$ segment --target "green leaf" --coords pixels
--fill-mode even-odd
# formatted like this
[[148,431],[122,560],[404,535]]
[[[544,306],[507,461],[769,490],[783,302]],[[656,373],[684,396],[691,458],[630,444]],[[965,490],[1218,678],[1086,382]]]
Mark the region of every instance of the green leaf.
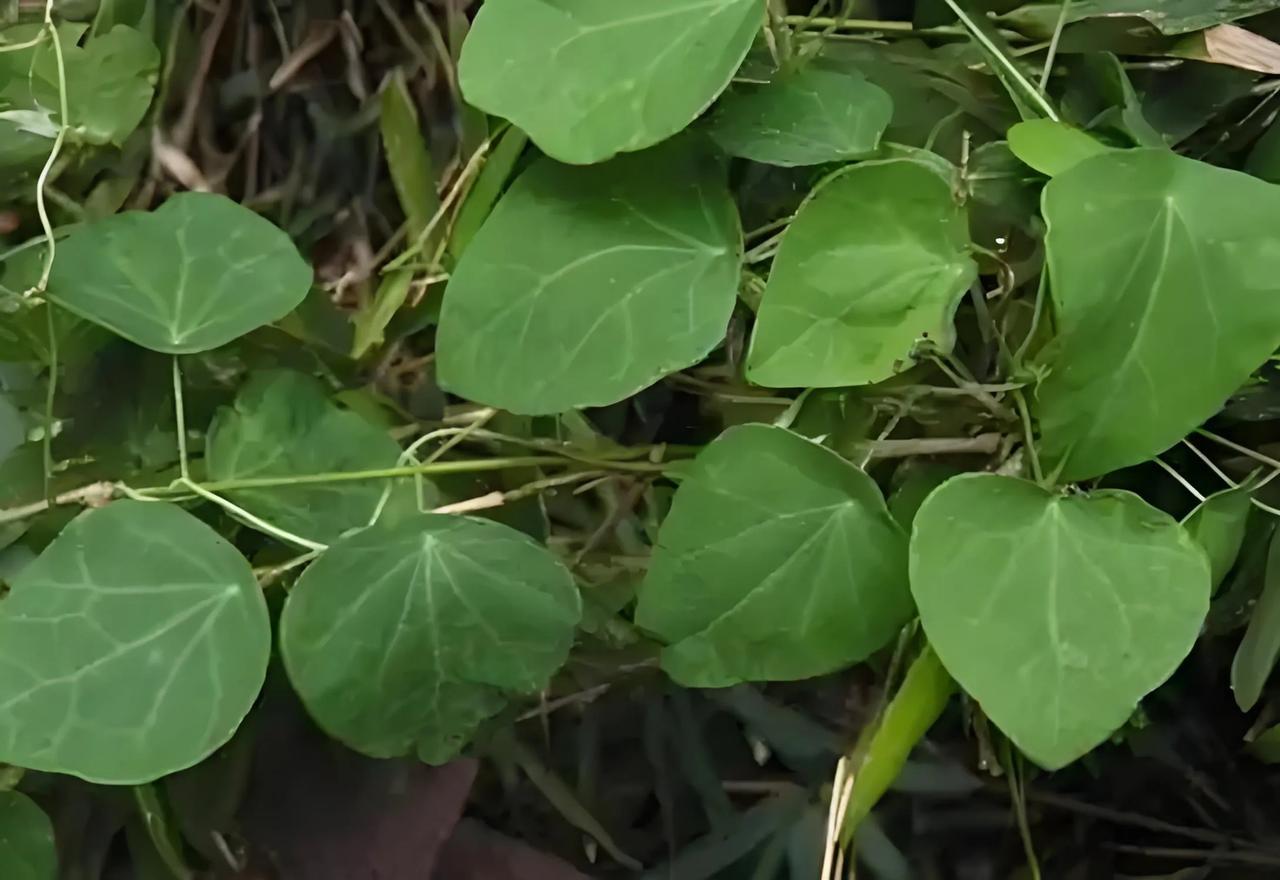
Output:
[[570,574],[548,551],[506,526],[462,517],[426,514],[387,527],[379,526],[344,538],[312,564],[291,591],[281,619],[280,646],[288,675],[310,713],[327,732],[355,749],[378,758],[415,752],[424,762],[441,763],[455,755],[481,722],[505,706],[507,692],[530,693],[541,689],[566,658],[581,611],[581,601]]
[[76,517],[35,561],[19,572],[0,610],[0,761],[38,770],[65,773],[109,785],[147,782],[197,763],[229,740],[257,697],[264,680],[270,648],[270,628],[264,598],[248,564],[231,545],[203,523],[172,504],[122,500]]
[[564,162],[590,164],[656,144],[684,129],[726,88],[764,22],[764,3],[759,0],[650,0],[639,6],[629,0],[557,0],[553,3],[524,0],[489,0],[480,8],[463,48],[458,77],[467,102],[489,113],[506,118],[525,130],[545,153]]
[[736,86],[721,99],[711,120],[710,135],[729,155],[780,166],[805,166],[850,159],[874,153],[894,110],[888,94],[852,69],[836,70],[811,64],[791,73],[783,73],[768,84]]
[[200,192],[175,195],[154,212],[128,212],[79,227],[59,245],[48,294],[56,303],[142,346],[165,353],[184,354],[205,351],[226,344],[256,328],[282,318],[300,304],[310,289],[313,274],[287,236],[272,223],[225,197]]
[[447,287],[438,340],[439,379],[443,387],[465,398],[521,414],[549,414],[572,408],[612,404],[705,357],[722,339],[736,299],[742,243],[737,212],[723,181],[724,171],[676,148],[666,147],[585,169],[542,160],[518,178],[464,254]]
[[1209,606],[1209,564],[1202,550],[1174,520],[1130,493],[1115,491],[1057,495],[1024,480],[987,474],[968,474],[949,480],[926,501],[917,515],[911,542],[911,584],[924,629],[947,670],[1027,756],[1049,770],[1067,765],[1107,739],[1129,717],[1141,698],[1166,680],[1192,648]]
[[408,221],[408,240],[415,241],[430,221],[439,206],[434,173],[430,154],[421,129],[416,110],[402,71],[397,70],[391,76],[381,95],[380,104],[380,124],[383,146],[392,181]]
[[782,428],[746,424],[727,431],[698,455],[675,495],[670,513],[662,525],[636,612],[636,623],[666,641],[661,664],[678,683],[695,687],[722,687],[746,681],[793,680],[827,673],[862,660],[889,641],[912,614],[905,573],[905,534],[890,516],[877,486],[867,475],[832,452]]
[[[117,25],[108,32],[90,37],[82,48],[62,37],[68,101],[68,124],[75,136],[88,143],[121,145],[143,120],[151,103],[160,66],[160,51],[149,38],[127,26]],[[37,106],[50,109],[55,115],[60,111],[57,58],[51,43],[45,43],[37,51],[30,79],[31,96]]]
[[1244,711],[1252,709],[1256,704],[1280,654],[1280,540],[1273,535],[1269,545],[1262,593],[1252,612],[1246,632],[1235,655],[1231,670],[1231,686],[1238,706]]
[[[1279,8],[1278,0],[1073,0],[1067,12],[1067,24],[1095,17],[1140,17],[1150,22],[1164,34],[1186,33]],[[1060,3],[1034,3],[1021,6],[997,19],[1025,32],[1028,36],[1050,38],[1062,11]]]
[[528,135],[516,126],[509,126],[498,138],[483,167],[463,199],[456,216],[448,243],[448,252],[455,260],[459,258],[487,219],[514,172],[516,166],[529,142]]
[[411,269],[399,269],[383,275],[372,302],[361,308],[353,319],[354,329],[352,340],[351,358],[360,359],[371,350],[382,345],[385,339],[385,331],[406,301],[412,289],[412,283],[416,273]]
[[1249,515],[1252,508],[1251,491],[1246,485],[1221,491],[1210,496],[1196,507],[1184,520],[1184,526],[1192,537],[1205,550],[1211,565],[1213,590],[1217,590],[1236,561],[1243,543]]
[[851,771],[854,782],[841,831],[841,839],[847,845],[858,826],[899,776],[912,750],[941,715],[955,690],[955,683],[942,665],[933,649],[927,645],[913,662],[897,692],[887,706],[881,719],[860,749],[861,756]]
[[30,798],[16,791],[0,791],[0,875],[7,880],[55,880],[58,872],[58,860],[53,827],[49,818]]
[[910,367],[917,342],[926,339],[949,351],[955,338],[951,320],[960,298],[976,277],[976,267],[968,252],[968,223],[946,180],[922,164],[908,159],[861,163],[836,173],[815,189],[785,233],[759,311],[747,361],[747,376],[752,383],[770,387],[830,387],[870,384],[884,380]]
[[[288,371],[268,371],[253,375],[238,395],[233,408],[222,408],[215,417],[207,434],[206,463],[210,479],[217,482],[340,473],[394,467],[402,450],[387,432],[357,414],[334,406],[322,385],[311,377]],[[278,487],[232,490],[225,493],[232,501],[277,526],[320,542],[331,542],[350,529],[367,527],[382,495],[385,483],[376,480],[320,483]]]
[[6,397],[0,395],[0,462],[4,461],[11,453],[26,441],[26,429],[24,421],[20,413]]
[[1052,177],[1065,171],[1087,158],[1111,149],[1086,133],[1066,124],[1045,119],[1022,121],[1011,127],[1007,135],[1009,148],[1022,162],[1039,172]]
[[1034,407],[1042,432],[1040,455],[1068,481],[1082,480],[1146,460],[1169,447],[1215,413],[1280,344],[1280,298],[1272,295],[1280,269],[1280,247],[1271,231],[1280,226],[1280,188],[1162,150],[1112,151],[1084,161],[1048,182],[1043,197],[1049,267],[1058,336],[1041,357],[1049,375],[1038,385]]
[[1247,172],[1271,183],[1280,183],[1280,117],[1276,118],[1257,140],[1247,156],[1244,167]]

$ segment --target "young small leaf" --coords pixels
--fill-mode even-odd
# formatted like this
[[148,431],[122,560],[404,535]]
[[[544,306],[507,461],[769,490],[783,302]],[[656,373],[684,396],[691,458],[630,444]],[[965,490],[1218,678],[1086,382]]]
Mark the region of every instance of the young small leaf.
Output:
[[[305,375],[286,371],[270,371],[254,375],[237,396],[234,407],[221,409],[210,426],[205,457],[210,478],[217,482],[259,478],[327,474],[392,467],[399,457],[401,449],[388,433],[355,413],[335,407],[319,382]],[[332,541],[348,530],[367,526],[384,491],[381,481],[348,481],[290,486],[231,490],[226,493],[231,500],[285,530],[322,542]]]
[[1260,697],[1263,687],[1273,671],[1280,654],[1280,540],[1273,535],[1269,546],[1262,593],[1252,612],[1247,629],[1234,658],[1231,670],[1231,686],[1238,706],[1244,711],[1252,709]]
[[486,0],[465,42],[459,68],[460,85],[469,104],[507,119],[524,129],[545,153],[566,163],[590,164],[656,144],[687,127],[728,85],[764,21],[764,3],[759,0],[649,0],[640,6],[628,0],[557,0],[553,3],[524,0]]
[[271,640],[266,604],[248,563],[232,546],[202,522],[172,504],[120,500],[75,518],[37,559],[18,574],[0,612],[0,761],[42,771],[66,773],[109,785],[147,782],[197,763],[228,741],[254,702],[264,680]]
[[1210,496],[1196,507],[1184,521],[1184,525],[1189,533],[1204,549],[1210,561],[1213,587],[1215,592],[1234,565],[1244,540],[1249,513],[1252,509],[1251,490],[1245,485],[1221,491]]
[[1111,149],[1086,133],[1066,124],[1045,119],[1022,121],[1011,127],[1007,135],[1009,149],[1025,164],[1048,176],[1054,176],[1067,170],[1085,159]]
[[704,164],[678,148],[664,147],[597,166],[579,169],[542,159],[517,179],[468,248],[448,284],[438,338],[439,379],[443,387],[471,400],[522,414],[543,414],[614,403],[705,357],[722,338],[736,299],[742,243],[738,218],[720,167]]
[[328,733],[367,755],[386,757],[415,753],[424,761],[441,764],[455,755],[480,723],[503,707],[506,692],[531,693],[543,687],[566,658],[581,611],[581,601],[570,574],[553,556],[523,535],[497,523],[428,513],[388,527],[380,525],[342,539],[308,568],[291,591],[281,619],[280,648],[289,677],[312,716]]
[[15,791],[0,791],[0,875],[9,880],[55,880],[58,873],[58,859],[52,823],[47,815],[27,796]]
[[746,681],[793,680],[827,673],[863,659],[889,641],[912,614],[905,573],[905,534],[890,516],[877,486],[867,475],[832,452],[782,428],[748,424],[730,429],[700,453],[682,482],[661,530],[636,611],[636,623],[668,642],[661,663],[673,679],[689,687],[722,687]]
[[1141,698],[1166,680],[1192,648],[1208,609],[1211,573],[1204,553],[1174,520],[1130,493],[1103,490],[1085,495],[1057,495],[1024,480],[987,474],[969,474],[952,479],[932,494],[918,512],[911,541],[911,584],[925,631],[947,670],[1027,756],[1049,770],[1067,765],[1107,739],[1130,715]]
[[1280,298],[1274,295],[1276,277],[1280,277],[1280,248],[1270,231],[1280,226],[1280,188],[1156,148],[1108,152],[1086,160],[1050,180],[1043,195],[1049,267],[1058,336],[1041,358],[1050,371],[1037,388],[1034,407],[1042,433],[1040,456],[1067,481],[1082,480],[1143,461],[1169,447],[1213,414],[1280,345]]
[[831,387],[877,383],[909,367],[918,341],[927,340],[948,351],[953,341],[952,317],[961,296],[977,275],[970,255],[966,215],[943,178],[921,163],[909,160],[859,163],[826,179],[807,200],[785,234],[761,304],[747,360],[747,376],[753,383],[770,387]]
[[804,166],[851,159],[874,153],[893,113],[893,106],[888,94],[853,69],[828,69],[812,63],[792,73],[784,73],[768,84],[736,86],[720,100],[710,124],[710,136],[730,155],[779,166]]
[[311,286],[312,272],[285,233],[263,218],[223,196],[204,193],[182,193],[171,198],[154,212],[127,212],[77,228],[58,247],[48,294],[56,303],[144,347],[170,354],[189,354],[213,349],[288,314],[304,299]]

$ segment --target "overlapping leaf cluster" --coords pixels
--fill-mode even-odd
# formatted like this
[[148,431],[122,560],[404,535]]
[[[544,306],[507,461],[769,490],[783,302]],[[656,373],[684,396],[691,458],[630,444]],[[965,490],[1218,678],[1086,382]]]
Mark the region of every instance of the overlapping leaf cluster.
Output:
[[[124,484],[126,473],[63,501],[91,504],[49,541],[0,520],[0,548],[32,545],[39,555],[14,569],[0,611],[0,762],[114,783],[141,783],[198,763],[228,740],[259,695],[274,642],[296,692],[325,731],[366,754],[448,760],[513,699],[543,690],[569,655],[584,614],[577,563],[506,523],[436,511],[449,470],[534,469],[533,482],[637,469],[674,483],[624,627],[657,645],[665,673],[690,688],[811,678],[870,658],[918,617],[926,644],[905,686],[929,689],[935,718],[956,683],[1032,761],[1058,769],[1106,741],[1193,650],[1217,588],[1233,572],[1261,479],[1212,495],[1180,523],[1177,506],[1122,490],[1118,472],[1160,459],[1250,387],[1280,344],[1280,189],[1260,178],[1183,155],[1147,118],[1113,55],[1088,55],[1078,76],[1045,91],[1003,44],[1002,27],[1034,34],[1046,11],[1027,5],[992,22],[960,7],[963,64],[906,44],[839,41],[754,0],[485,0],[459,62],[461,95],[498,125],[484,170],[457,204],[437,200],[407,89],[393,78],[381,97],[384,139],[411,246],[355,316],[354,361],[382,351],[430,249],[447,279],[431,354],[440,389],[514,423],[556,425],[523,438],[526,452],[485,464],[419,458],[392,438],[427,433],[336,402],[332,372],[278,362],[252,373],[199,424],[186,422],[183,369],[211,369],[221,351],[304,310],[314,274],[286,233],[248,208],[212,193],[178,193],[151,210],[117,211],[128,191],[94,189],[82,219],[6,253],[0,357],[54,380],[68,360],[117,338],[171,359],[174,415],[152,488]],[[91,25],[12,26],[0,47],[0,194],[30,193],[56,145],[76,161],[134,138],[150,104],[160,57],[145,26],[100,19]],[[587,451],[559,438],[588,424],[574,411],[623,404],[665,380],[722,395],[714,437],[700,449],[631,451],[595,438]],[[55,421],[0,397],[0,463],[37,470]],[[1269,591],[1237,657],[1236,695],[1252,707],[1280,650]],[[1057,27],[1115,12],[1142,15],[1163,34],[1190,32],[1270,5],[1206,13],[1078,1]],[[253,567],[243,554],[242,525],[303,554]],[[297,571],[274,635],[259,583]],[[882,458],[958,451],[954,468],[880,467]],[[14,848],[47,833],[13,795]]]

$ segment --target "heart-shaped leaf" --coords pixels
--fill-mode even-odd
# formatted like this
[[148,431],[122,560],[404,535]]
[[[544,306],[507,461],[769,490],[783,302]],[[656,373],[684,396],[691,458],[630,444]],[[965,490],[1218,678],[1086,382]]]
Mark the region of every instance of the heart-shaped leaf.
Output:
[[479,11],[463,49],[458,75],[466,101],[482,110],[508,119],[526,131],[545,153],[564,162],[587,164],[603,161],[620,152],[640,150],[676,134],[703,112],[729,83],[765,19],[762,0],[648,0],[640,5],[628,0],[557,0],[553,3],[524,0],[488,0]]
[[[209,429],[205,458],[210,478],[217,482],[336,473],[393,467],[402,451],[389,434],[353,412],[342,410],[332,403],[320,383],[310,377],[287,371],[270,371],[254,375],[237,396],[234,407],[220,410]],[[349,529],[367,527],[384,491],[380,481],[346,481],[230,490],[225,494],[249,511],[286,530],[322,542],[330,542]]]
[[263,325],[282,318],[299,305],[310,289],[313,274],[285,233],[265,219],[225,197],[206,193],[185,193],[174,196],[153,212],[126,212],[79,227],[58,246],[49,292],[54,302],[147,348],[171,354],[197,353],[221,346]]
[[925,339],[948,351],[955,337],[951,319],[960,298],[976,276],[976,267],[969,255],[968,222],[947,181],[921,162],[907,159],[862,163],[836,173],[816,188],[786,232],[774,262],[755,327],[747,363],[748,379],[767,387],[832,387],[868,384],[884,380],[909,367],[917,344]]
[[309,567],[291,591],[281,619],[280,645],[288,675],[310,713],[327,732],[358,750],[379,758],[415,753],[424,761],[440,764],[459,752],[478,724],[505,706],[507,692],[528,693],[541,689],[566,658],[581,611],[581,600],[570,574],[553,556],[522,534],[496,523],[453,516],[427,514],[344,537]]
[[1127,720],[1142,697],[1164,682],[1191,650],[1208,609],[1211,576],[1205,554],[1173,519],[1126,492],[1100,491],[1084,495],[1057,495],[1024,480],[988,474],[967,474],[948,481],[927,499],[916,516],[911,542],[911,586],[928,639],[950,673],[1030,759],[1052,770],[1074,761],[1104,741]]
[[661,530],[636,612],[636,623],[667,641],[662,665],[675,680],[690,687],[722,687],[745,681],[800,679],[827,673],[863,659],[891,639],[912,613],[906,578],[905,535],[890,515],[874,481],[833,452],[782,428],[748,424],[727,431],[700,453],[680,485]]
[[710,135],[728,154],[778,166],[804,166],[851,159],[874,153],[894,110],[889,95],[853,69],[829,69],[812,63],[795,72],[783,75],[764,85],[735,87],[720,100],[711,122]]
[[109,785],[147,782],[197,763],[229,740],[255,700],[264,680],[270,646],[270,630],[264,598],[248,564],[228,542],[199,520],[175,506],[158,502],[121,501],[81,514],[12,582],[12,590],[0,606],[0,761],[38,770],[66,773]]
[[0,875],[7,880],[55,880],[58,872],[58,862],[52,823],[49,818],[30,798],[16,791],[0,791]]
[[1063,480],[1083,480],[1145,460],[1168,448],[1213,414],[1280,345],[1280,296],[1275,296],[1280,269],[1280,244],[1271,231],[1280,227],[1280,187],[1162,150],[1111,151],[1082,161],[1052,179],[1043,192],[1043,211],[1048,224],[1047,245],[1057,336],[1042,358],[1049,375],[1038,385],[1034,408],[1042,429],[1041,455]]
[[737,213],[724,182],[723,168],[704,164],[680,149],[664,147],[590,168],[576,168],[545,160],[531,167],[512,186],[467,249],[448,284],[438,338],[439,380],[446,389],[472,400],[521,414],[548,414],[573,408],[612,404],[705,357],[722,339],[737,296],[742,239]]

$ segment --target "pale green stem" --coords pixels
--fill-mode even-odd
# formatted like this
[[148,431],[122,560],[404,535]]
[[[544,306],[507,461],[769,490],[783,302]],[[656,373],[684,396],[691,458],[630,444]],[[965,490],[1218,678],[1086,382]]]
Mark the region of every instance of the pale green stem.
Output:
[[190,474],[183,390],[178,356],[174,355],[172,359],[172,375],[177,443],[181,478],[186,481],[190,481]]
[[967,10],[954,0],[944,0],[969,31],[971,37],[985,49],[995,63],[1004,70],[1006,74],[1023,87],[1027,95],[1034,101],[1042,115],[1054,122],[1061,119],[1039,89],[1027,79],[1023,73],[983,31]]
[[45,192],[48,179],[62,149],[68,126],[68,101],[65,65],[61,42],[52,18],[54,0],[46,0],[43,32],[50,33],[54,49],[58,77],[59,105],[60,116],[58,132],[50,153],[37,180],[36,199],[38,216],[48,244],[48,248],[41,274],[36,286],[26,291],[23,296],[42,295],[47,288],[56,252],[56,242],[51,220],[48,215]]
[[1047,53],[1039,84],[1041,92],[1046,92],[1055,59],[1062,32],[1065,26],[1070,6],[1072,0],[1063,0],[1052,37],[1049,44]]
[[1158,457],[1151,459],[1194,497],[1200,502],[1205,502],[1205,497],[1193,484],[1170,465]]
[[55,305],[51,302],[45,302],[50,368],[45,401],[45,424],[42,440],[43,481],[44,495],[47,500],[52,498],[52,480],[53,466],[52,443],[54,428],[54,409],[57,389],[59,365],[59,351],[54,314]]
[[216,504],[260,531],[285,542],[294,544],[318,553],[328,549],[327,545],[301,537],[271,524],[224,498],[188,479],[182,478],[177,483],[204,499]]
[[1045,480],[1034,439],[1032,424],[1029,409],[1021,390],[1015,390],[1010,393],[1014,400],[1021,424],[1024,440],[1024,444],[1034,480],[1039,484],[1044,485]]

